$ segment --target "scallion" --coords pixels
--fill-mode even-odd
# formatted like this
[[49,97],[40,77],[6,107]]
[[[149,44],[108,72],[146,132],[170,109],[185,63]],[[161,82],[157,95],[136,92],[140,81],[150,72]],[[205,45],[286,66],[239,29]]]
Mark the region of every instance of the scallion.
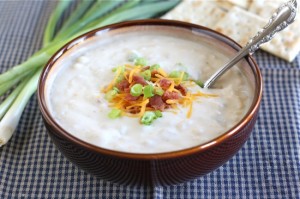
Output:
[[154,90],[154,94],[161,96],[164,94],[164,90],[163,89],[159,87],[155,87]]
[[153,86],[151,85],[146,85],[143,90],[144,98],[149,98],[153,96],[154,96],[153,90],[154,90]]
[[183,71],[172,71],[169,75],[170,78],[179,78],[183,75],[182,81],[183,79],[183,81],[187,81],[189,77],[189,74]]
[[144,58],[137,58],[135,61],[135,65],[140,66],[146,66],[147,64],[147,60]]
[[117,91],[113,89],[113,90],[108,91],[105,95],[105,99],[110,102],[111,101],[114,99],[118,92]]
[[202,81],[198,80],[194,80],[195,83],[202,88],[204,87],[204,83]]
[[143,91],[143,86],[140,84],[136,84],[132,86],[130,90],[130,94],[135,97],[137,97],[141,95]]
[[141,123],[145,125],[149,125],[153,123],[152,122],[156,119],[156,115],[155,113],[150,111],[146,111],[142,117],[140,121]]
[[146,70],[141,73],[142,77],[146,80],[150,80],[151,78],[151,71],[150,70]]
[[161,67],[160,66],[159,64],[155,64],[151,66],[150,65],[150,70],[153,71],[157,70]]
[[162,116],[162,112],[158,110],[157,110],[154,112],[157,118],[163,117]]
[[117,109],[113,109],[108,113],[108,117],[111,119],[115,119],[121,116],[121,110]]

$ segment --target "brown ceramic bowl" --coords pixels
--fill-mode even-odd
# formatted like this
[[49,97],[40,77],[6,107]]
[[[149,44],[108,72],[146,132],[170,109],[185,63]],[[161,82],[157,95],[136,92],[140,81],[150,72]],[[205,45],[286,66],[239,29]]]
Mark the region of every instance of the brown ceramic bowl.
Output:
[[108,36],[113,33],[122,34],[122,31],[137,31],[141,28],[166,28],[170,29],[174,28],[189,32],[189,34],[214,39],[218,45],[226,46],[234,51],[238,51],[241,47],[232,40],[225,36],[207,28],[183,22],[162,20],[141,20],[116,24],[97,29],[87,33],[71,41],[62,48],[50,59],[41,76],[38,87],[38,100],[43,119],[49,134],[54,143],[63,154],[72,162],[84,170],[102,179],[128,185],[167,185],[179,183],[204,175],[214,170],[222,165],[232,157],[242,146],[246,141],[251,133],[256,120],[262,95],[262,81],[260,72],[257,65],[251,56],[245,57],[243,69],[246,75],[255,88],[253,102],[245,117],[237,124],[232,128],[220,136],[206,143],[183,150],[165,153],[149,154],[142,154],[128,153],[104,149],[85,142],[73,136],[58,125],[51,115],[45,101],[45,86],[48,78],[51,74],[51,70],[58,60],[65,58],[67,52],[80,48],[80,45],[91,38],[100,37],[104,35]]

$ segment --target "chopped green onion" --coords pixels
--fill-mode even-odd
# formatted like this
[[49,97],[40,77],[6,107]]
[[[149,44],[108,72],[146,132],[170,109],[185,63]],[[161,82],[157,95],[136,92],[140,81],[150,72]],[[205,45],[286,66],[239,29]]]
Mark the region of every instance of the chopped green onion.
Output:
[[161,67],[160,66],[159,64],[155,64],[151,66],[150,67],[151,72],[152,71],[157,70]]
[[113,89],[113,90],[108,91],[105,95],[105,99],[108,101],[112,101],[114,99],[118,92],[117,91]]
[[144,58],[137,58],[135,61],[135,65],[138,66],[146,66],[147,64],[147,60]]
[[117,83],[121,82],[124,78],[123,73],[124,75],[125,67],[126,66],[119,66],[111,70],[114,72],[117,72],[115,73],[119,75],[116,77],[116,83]]
[[194,80],[195,83],[202,88],[204,87],[204,83],[202,81],[198,80]]
[[125,77],[121,74],[117,77],[116,82],[116,83],[120,83],[124,78]]
[[123,66],[114,67],[112,70],[112,72],[118,72],[116,71],[121,70],[120,74],[121,73],[124,73],[125,69],[125,66],[121,65]]
[[108,117],[111,119],[115,119],[121,116],[121,110],[117,109],[113,109],[109,112]]
[[141,73],[141,74],[144,79],[149,81],[151,78],[151,71],[150,70],[146,70]]
[[149,98],[153,96],[154,96],[153,89],[154,91],[154,87],[152,85],[148,85],[144,87],[144,98]]
[[183,78],[182,80],[185,81],[187,81],[189,77],[189,74],[183,71],[172,71],[169,75],[170,78],[177,78],[181,77],[182,73],[184,73]]
[[114,67],[112,70],[112,72],[116,72],[117,71],[117,67]]
[[187,81],[189,78],[189,74],[185,72],[184,71],[183,81]]
[[137,97],[141,95],[143,90],[143,86],[140,84],[136,84],[132,86],[130,90],[130,94],[135,97]]
[[142,117],[141,119],[141,123],[145,125],[150,125],[156,118],[156,114],[154,112],[146,111]]
[[132,53],[131,51],[129,55],[128,56],[128,61],[133,62],[138,58],[138,54],[137,53],[132,51]]
[[162,112],[158,110],[157,110],[154,112],[157,118],[162,117]]
[[179,78],[181,76],[181,72],[179,71],[172,71],[169,75],[170,78]]
[[113,87],[113,91],[114,89],[118,94],[120,92],[118,88],[117,87]]
[[161,96],[164,94],[164,90],[163,89],[159,87],[155,87],[154,90],[154,94]]

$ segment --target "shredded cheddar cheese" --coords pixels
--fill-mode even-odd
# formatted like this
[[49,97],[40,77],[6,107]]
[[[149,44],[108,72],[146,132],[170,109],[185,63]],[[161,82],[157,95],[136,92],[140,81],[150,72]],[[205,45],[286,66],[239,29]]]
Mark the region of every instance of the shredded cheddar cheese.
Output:
[[[151,72],[151,78],[150,76],[149,67],[137,66],[127,64],[123,67],[119,67],[116,69],[114,79],[101,91],[104,93],[114,95],[107,98],[112,100],[108,102],[112,108],[120,110],[122,115],[130,117],[142,117],[149,111],[170,111],[176,114],[179,106],[187,107],[187,118],[191,118],[193,107],[193,101],[202,97],[216,97],[216,95],[203,93],[199,91],[195,93],[191,93],[188,88],[196,85],[191,80],[187,80],[185,72],[181,71],[180,73],[176,72],[176,75],[170,75],[161,68],[155,69]],[[144,71],[149,73],[147,80],[142,75]],[[108,93],[114,89],[116,91]],[[138,76],[137,79],[133,77]],[[132,90],[134,86],[136,89]]]

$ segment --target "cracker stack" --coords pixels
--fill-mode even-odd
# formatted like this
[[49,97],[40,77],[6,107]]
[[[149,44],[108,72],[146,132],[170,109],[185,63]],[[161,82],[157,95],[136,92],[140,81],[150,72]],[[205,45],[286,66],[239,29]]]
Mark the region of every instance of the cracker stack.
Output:
[[[183,0],[178,6],[164,16],[162,17],[165,19],[179,20],[197,24],[208,27],[229,36],[243,46],[266,24],[271,16],[278,7],[288,0],[226,0]],[[290,62],[293,61],[300,51],[300,20],[296,20],[294,23],[284,30],[276,35],[270,42],[261,46],[262,49],[274,55]],[[297,18],[299,18],[300,13],[298,9],[298,14]]]

